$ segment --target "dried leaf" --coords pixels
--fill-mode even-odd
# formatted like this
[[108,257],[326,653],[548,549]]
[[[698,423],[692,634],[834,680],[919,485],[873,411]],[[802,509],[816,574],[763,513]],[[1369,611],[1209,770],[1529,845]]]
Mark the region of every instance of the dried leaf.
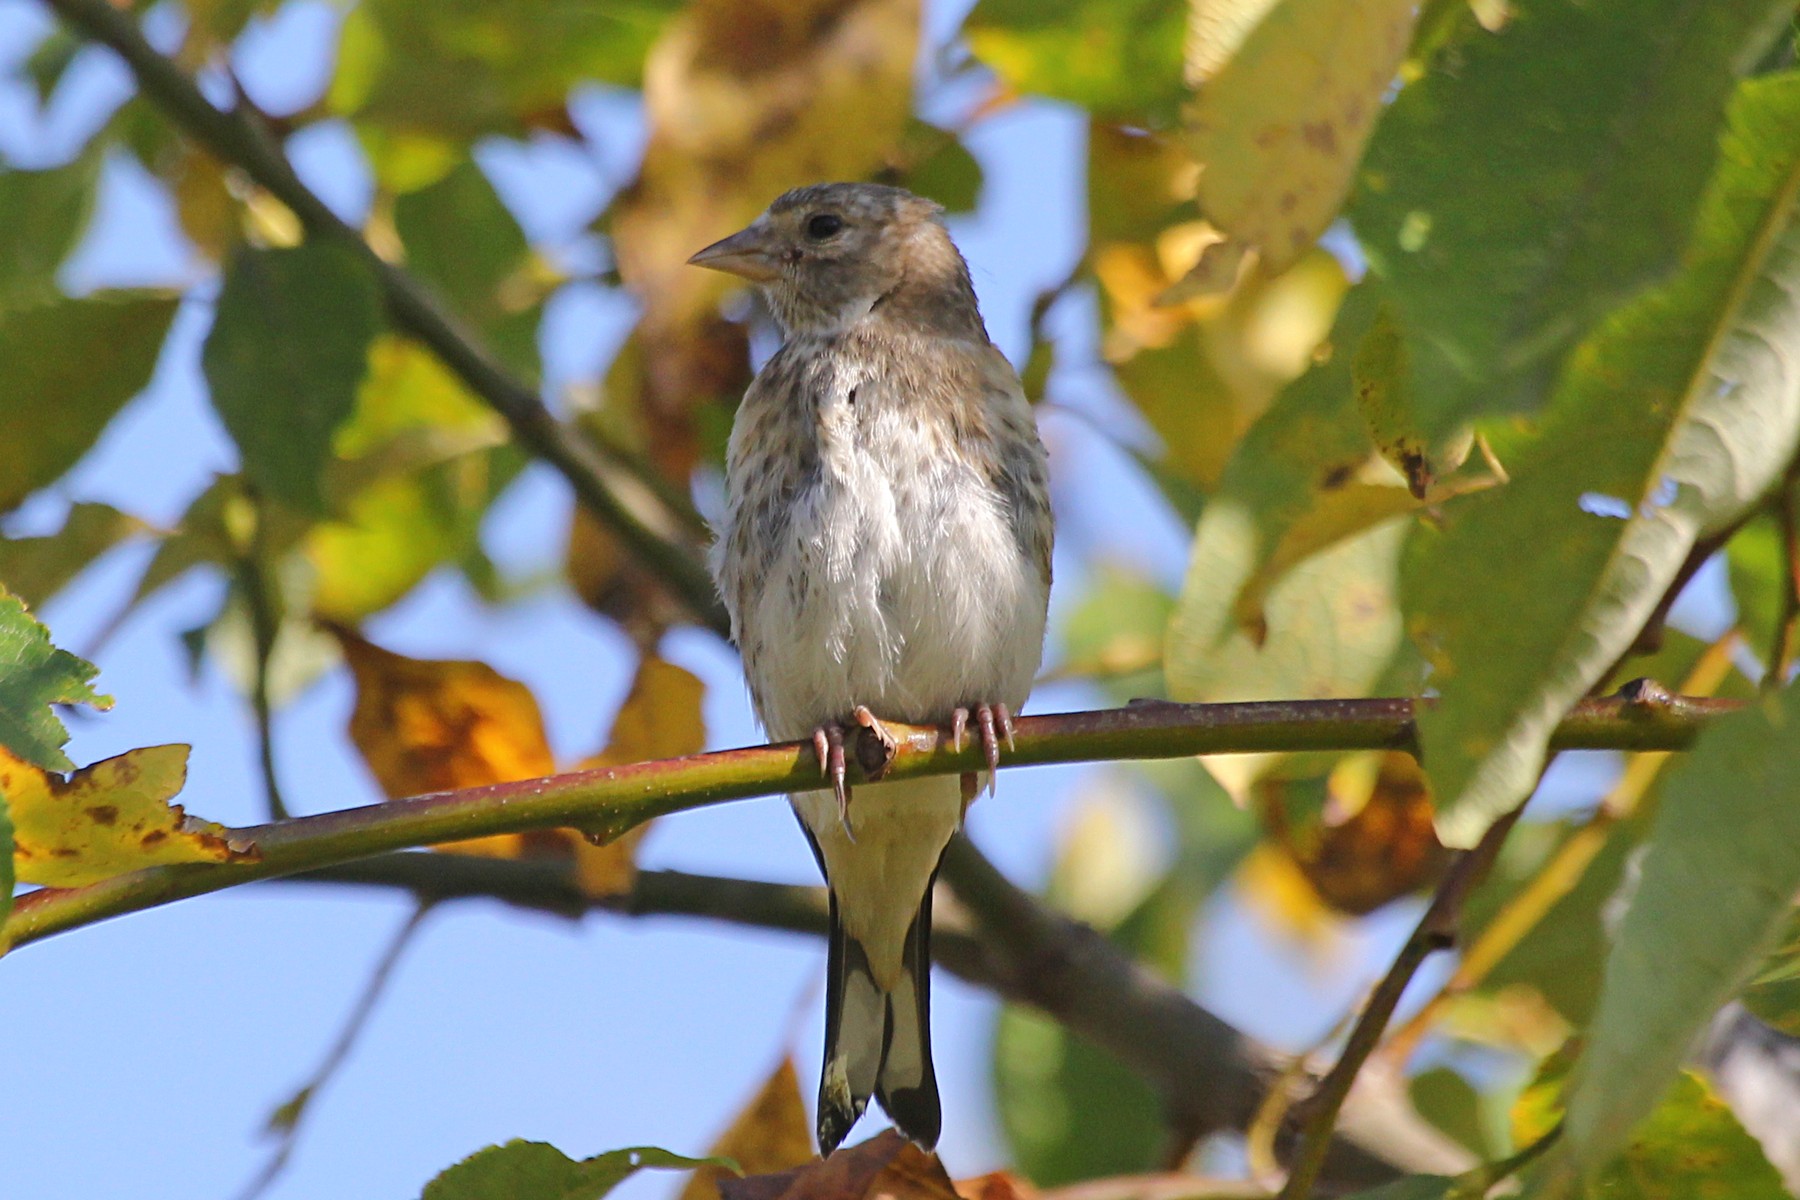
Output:
[[829,1158],[781,1173],[722,1180],[719,1192],[724,1200],[877,1200],[957,1200],[956,1189],[936,1156],[917,1147],[892,1128],[867,1141],[834,1152]]
[[1297,865],[1327,906],[1346,915],[1364,915],[1425,885],[1440,872],[1446,855],[1435,835],[1429,789],[1417,762],[1408,753],[1388,752],[1354,756],[1341,761],[1329,776],[1327,807],[1322,825],[1304,844],[1286,843]]
[[[709,1150],[709,1155],[734,1162],[743,1174],[768,1174],[802,1166],[814,1159],[812,1132],[792,1059],[786,1056]],[[734,1178],[733,1173],[715,1165],[697,1168],[676,1200],[716,1200],[722,1180]]]
[[249,862],[261,859],[254,845],[226,826],[187,816],[181,806],[167,803],[185,784],[188,745],[162,745],[131,750],[63,776],[42,770],[0,748],[0,791],[6,798],[14,828],[14,866],[19,880],[58,887],[81,886],[145,867],[183,863]]

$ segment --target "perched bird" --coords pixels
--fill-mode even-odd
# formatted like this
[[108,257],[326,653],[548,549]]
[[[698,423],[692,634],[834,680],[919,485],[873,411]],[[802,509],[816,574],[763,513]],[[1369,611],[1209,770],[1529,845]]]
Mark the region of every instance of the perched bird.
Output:
[[696,253],[689,262],[744,277],[758,286],[785,339],[751,384],[736,415],[727,457],[726,502],[712,561],[758,715],[773,739],[812,739],[832,788],[790,797],[827,880],[831,899],[825,1050],[817,1120],[822,1153],[836,1148],[874,1095],[904,1133],[927,1148],[937,1141],[942,1119],[928,1036],[931,889],[942,855],[981,782],[974,776],[883,783],[851,793],[845,782],[844,737],[869,735],[892,747],[880,720],[951,726],[959,746],[971,719],[986,752],[988,784],[1040,663],[1051,574],[1052,525],[1045,452],[1016,374],[986,334],[965,262],[949,237],[936,204],[894,187],[836,182],[788,191],[749,227]]

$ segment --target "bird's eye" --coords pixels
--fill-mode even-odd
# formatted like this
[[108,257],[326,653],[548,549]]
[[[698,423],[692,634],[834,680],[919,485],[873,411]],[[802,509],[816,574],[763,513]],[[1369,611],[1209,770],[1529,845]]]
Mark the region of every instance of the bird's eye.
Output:
[[805,227],[807,238],[814,240],[824,240],[834,235],[842,229],[844,223],[841,217],[831,213],[819,213],[808,218]]

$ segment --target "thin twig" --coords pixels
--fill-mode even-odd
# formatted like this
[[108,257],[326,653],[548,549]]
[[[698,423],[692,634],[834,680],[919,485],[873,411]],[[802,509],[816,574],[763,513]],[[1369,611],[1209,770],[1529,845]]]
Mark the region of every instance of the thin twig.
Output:
[[259,760],[269,817],[278,822],[291,816],[281,792],[275,758],[269,673],[280,625],[267,573],[272,565],[267,531],[268,511],[260,496],[255,497],[252,506],[254,524],[248,544],[238,554],[238,573],[252,631],[254,654],[251,700],[257,735]]
[[[0,933],[0,951],[122,914],[254,881],[413,846],[567,825],[616,837],[651,818],[733,799],[820,788],[824,783],[811,742],[792,742],[593,770],[408,798],[229,831],[231,842],[250,850],[252,860],[148,868],[80,888],[43,890],[20,897]],[[1393,699],[1196,704],[1146,703],[1115,709],[1021,718],[1003,766],[1286,750],[1414,749],[1413,701]],[[1648,684],[1633,695],[1581,702],[1563,719],[1550,740],[1553,749],[1686,749],[1710,716],[1737,708],[1736,702],[1673,696]],[[980,746],[953,747],[949,730],[884,723],[898,743],[883,778],[902,779],[983,770]]]
[[404,950],[413,939],[430,908],[429,903],[421,903],[393,938],[346,1018],[337,1038],[312,1076],[283,1104],[270,1115],[267,1129],[279,1137],[279,1145],[264,1167],[239,1195],[239,1200],[253,1200],[264,1193],[285,1167],[297,1143],[299,1126],[312,1100],[342,1065],[374,1010]]
[[1361,1013],[1336,1064],[1300,1108],[1305,1114],[1300,1142],[1289,1177],[1280,1194],[1280,1200],[1305,1200],[1312,1195],[1342,1105],[1363,1065],[1378,1044],[1390,1018],[1421,964],[1431,954],[1454,944],[1465,899],[1477,881],[1484,876],[1523,809],[1522,804],[1494,822],[1474,848],[1461,854],[1446,874],[1427,909]]
[[604,458],[555,419],[535,392],[514,378],[473,333],[442,308],[430,291],[404,270],[382,259],[359,233],[343,221],[301,181],[279,145],[246,107],[223,110],[213,105],[178,65],[153,49],[130,16],[104,0],[42,0],[81,36],[111,48],[124,59],[144,95],[220,160],[234,166],[294,212],[309,236],[329,238],[353,249],[377,279],[393,322],[430,350],[475,393],[507,421],[518,443],[562,473],[580,501],[675,592],[700,622],[723,634],[729,625],[708,572],[688,540],[692,517],[672,510],[656,484],[643,477],[640,463]]

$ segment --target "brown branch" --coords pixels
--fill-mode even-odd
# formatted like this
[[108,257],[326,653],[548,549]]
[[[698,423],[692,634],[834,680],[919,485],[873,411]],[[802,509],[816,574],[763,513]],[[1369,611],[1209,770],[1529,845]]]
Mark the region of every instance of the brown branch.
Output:
[[279,145],[247,105],[224,110],[213,105],[183,70],[146,41],[134,20],[105,0],[44,0],[77,34],[115,50],[132,71],[143,94],[223,163],[234,166],[294,212],[309,236],[332,239],[354,250],[377,280],[393,323],[427,348],[509,424],[516,441],[564,475],[579,501],[667,584],[701,623],[725,635],[729,625],[708,572],[689,542],[695,523],[690,515],[673,509],[655,481],[634,461],[605,458],[556,420],[533,390],[514,378],[481,342],[478,337],[442,308],[429,289],[402,269],[386,261],[299,179]]
[[[1013,1002],[1030,1004],[1109,1052],[1146,1079],[1163,1097],[1168,1111],[1198,1121],[1203,1132],[1241,1128],[1281,1069],[1282,1056],[1230,1026],[1141,965],[1094,929],[1053,911],[1006,881],[972,844],[958,838],[945,862],[944,876],[958,902],[940,904],[934,925],[933,956],[940,968]],[[633,891],[619,896],[584,896],[566,862],[500,860],[450,854],[406,853],[346,864],[291,877],[297,883],[380,886],[408,890],[424,903],[479,896],[565,917],[598,910],[631,917],[673,916],[696,917],[747,927],[822,936],[826,928],[825,889],[655,870],[639,872]],[[1366,1114],[1357,1135],[1337,1138],[1322,1176],[1335,1185],[1359,1186],[1387,1179],[1402,1171],[1457,1169],[1461,1164],[1425,1149],[1416,1129],[1398,1130],[1389,1114]]]
[[[122,914],[241,884],[414,846],[558,826],[573,826],[615,837],[654,817],[733,799],[819,788],[823,782],[811,744],[790,742],[439,793],[229,831],[236,842],[253,846],[258,860],[148,868],[80,888],[43,890],[20,897],[0,933],[0,951]],[[1157,702],[1114,709],[1022,718],[1003,767],[1281,750],[1415,749],[1412,700],[1371,699],[1191,705]],[[1686,749],[1709,716],[1736,708],[1735,702],[1674,696],[1648,684],[1633,696],[1584,701],[1571,710],[1552,735],[1552,749]],[[978,745],[955,750],[948,730],[885,723],[899,741],[885,777],[899,779],[976,771],[984,766]]]

